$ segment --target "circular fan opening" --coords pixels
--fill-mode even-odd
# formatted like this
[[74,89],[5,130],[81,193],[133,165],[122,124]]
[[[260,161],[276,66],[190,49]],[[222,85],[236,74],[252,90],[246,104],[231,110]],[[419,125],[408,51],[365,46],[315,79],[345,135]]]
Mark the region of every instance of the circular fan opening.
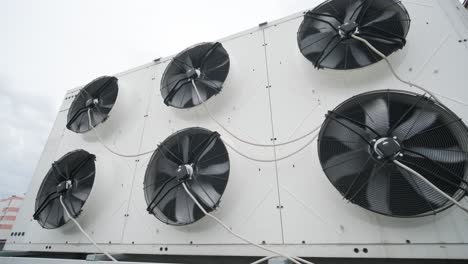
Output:
[[161,94],[166,105],[178,108],[189,108],[202,104],[192,84],[192,79],[196,83],[201,99],[205,101],[217,94],[222,90],[223,84],[227,77],[229,71],[230,65],[229,55],[220,42],[214,43],[202,43],[187,49],[176,55],[167,67],[161,81]]
[[298,43],[301,53],[318,68],[325,68],[341,70],[360,68],[381,61],[381,57],[374,53],[363,43],[350,37],[354,34],[368,41],[381,52],[387,56],[406,45],[406,38],[410,25],[410,17],[401,1],[393,0],[357,0],[353,1],[343,0],[329,0],[312,10],[306,13],[298,32]]
[[204,215],[184,189],[182,183],[186,184],[191,192],[208,213],[213,211],[218,205],[228,182],[230,167],[228,152],[218,133],[201,128],[190,128],[175,133],[164,141],[155,152],[147,168],[144,183],[144,192],[147,205],[147,211],[161,221],[170,225],[188,225],[201,219]]
[[117,99],[118,91],[118,79],[114,77],[105,76],[97,79],[86,85],[79,93],[72,103],[68,113],[66,126],[68,129],[77,133],[84,133],[92,129],[89,124],[89,118],[88,111],[90,111],[91,119],[91,124],[95,127],[106,120]]
[[397,217],[415,217],[435,214],[454,204],[427,184],[394,164],[392,160],[397,160],[418,172],[440,189],[458,201],[466,195],[468,184],[467,164],[468,158],[468,130],[464,123],[449,109],[425,96],[401,91],[388,90],[367,93],[356,96],[343,103],[334,110],[329,112],[319,135],[318,151],[321,164],[329,180],[346,199],[364,208],[380,214]]
[[53,163],[50,169],[46,175],[41,185],[36,198],[34,218],[43,228],[50,229],[54,229],[62,226],[67,223],[69,219],[60,203],[60,195],[71,216],[75,218],[78,216],[90,193],[94,182],[95,174],[95,156],[83,150],[77,150],[67,154],[57,161]]

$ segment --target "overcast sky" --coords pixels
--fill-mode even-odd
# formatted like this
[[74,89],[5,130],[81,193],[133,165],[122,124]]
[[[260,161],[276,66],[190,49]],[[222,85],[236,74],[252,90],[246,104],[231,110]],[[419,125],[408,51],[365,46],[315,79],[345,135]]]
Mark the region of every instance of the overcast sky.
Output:
[[107,0],[0,0],[0,199],[13,194],[23,194],[27,189],[29,182],[48,136],[62,99],[66,91],[83,84],[101,75],[117,73],[136,66],[147,63],[156,58],[173,54],[193,44],[204,41],[212,41],[253,27],[262,22],[280,18],[295,12],[314,7],[320,0],[240,0],[230,1],[208,0],[190,1],[186,0],[152,1],[137,0],[129,1]]

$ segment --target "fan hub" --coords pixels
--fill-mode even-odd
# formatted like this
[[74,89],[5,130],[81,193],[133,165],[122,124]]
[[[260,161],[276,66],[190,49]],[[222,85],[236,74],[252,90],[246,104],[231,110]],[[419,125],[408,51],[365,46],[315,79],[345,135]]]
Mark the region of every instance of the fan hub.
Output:
[[86,102],[86,107],[89,108],[93,107],[99,104],[99,99],[97,98],[90,98],[92,99],[88,99]]
[[71,180],[67,180],[62,182],[57,185],[57,192],[58,194],[62,194],[66,192],[66,191],[72,187],[72,182]]
[[378,159],[392,159],[401,153],[401,146],[396,137],[393,138],[382,138],[380,139],[375,141],[374,146],[374,150],[377,155]]
[[338,27],[339,33],[342,39],[343,38],[350,38],[352,34],[357,33],[359,30],[358,26],[360,26],[354,21],[349,21],[351,22],[346,22],[346,23]]
[[184,182],[188,180],[192,179],[193,173],[193,169],[192,165],[184,164],[186,165],[180,165],[177,170],[176,173],[177,180],[180,182]]
[[190,68],[187,72],[187,74],[186,72],[188,78],[191,79],[195,79],[199,78],[199,77],[201,73],[200,69]]

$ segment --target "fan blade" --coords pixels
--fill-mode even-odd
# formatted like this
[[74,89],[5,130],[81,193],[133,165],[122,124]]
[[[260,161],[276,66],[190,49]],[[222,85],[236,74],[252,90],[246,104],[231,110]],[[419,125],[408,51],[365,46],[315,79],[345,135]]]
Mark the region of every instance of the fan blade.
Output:
[[318,43],[322,42],[326,43],[337,33],[328,31],[326,32],[318,32],[314,34],[309,35],[300,42],[300,48],[304,55],[308,55],[312,53],[318,53],[322,51],[324,47],[323,47]]
[[190,185],[190,189],[191,193],[195,195],[198,201],[202,203],[209,208],[215,209],[216,205],[217,205],[215,201],[219,201],[221,197],[221,194],[216,191],[216,190],[211,183],[206,182],[200,179],[194,179],[191,183]]
[[448,200],[443,196],[436,191],[430,186],[426,183],[411,173],[397,166],[401,174],[404,178],[410,185],[415,192],[429,203],[436,206],[439,207],[444,205]]
[[378,16],[368,21],[363,21],[361,28],[364,27],[377,24],[380,23],[389,23],[393,22],[394,23],[398,23],[398,16],[399,14],[397,10],[391,9],[386,9],[386,10]]
[[156,169],[156,175],[162,174],[165,175],[172,177],[175,173],[177,170],[179,166],[180,165],[171,160],[166,158],[159,158],[158,160],[157,158]]
[[71,195],[83,202],[86,201],[91,191],[92,187],[92,183],[90,184],[85,184],[87,185],[82,184],[77,188],[73,188],[71,192]]
[[366,45],[361,42],[353,42],[353,44],[349,45],[350,52],[348,54],[349,58],[350,56],[358,66],[368,65],[378,60],[377,57],[372,54],[367,47]]
[[[55,199],[55,200],[45,208],[39,216],[39,220],[42,222],[44,226],[46,226],[50,223],[48,221],[49,219],[54,219],[56,213],[57,215],[57,210],[59,209],[59,205],[61,207],[59,200],[60,199]],[[53,226],[54,228],[57,226]]]
[[210,154],[212,157],[213,155],[217,158],[220,153],[215,151],[211,151],[217,149],[212,149],[216,146],[220,139],[220,135],[216,132],[212,132],[210,135],[203,139],[203,141],[194,148],[192,152],[192,160],[195,165],[197,165],[201,163],[205,158],[209,158]]
[[175,217],[178,223],[188,223],[193,222],[194,217],[193,216],[194,203],[192,199],[189,197],[184,188],[179,188],[176,193],[175,196]]
[[[217,64],[209,65],[209,63],[205,63],[200,69],[202,73],[202,74],[209,75],[209,73],[216,72],[226,72],[229,70],[227,69],[222,69],[228,65],[229,65],[230,61],[229,57],[227,56],[221,61],[217,62]],[[222,70],[220,70],[221,68]]]
[[[175,205],[177,196],[177,192],[183,188],[178,184],[170,188],[165,188],[168,190],[164,190],[162,195],[166,194],[165,196],[160,198],[160,199],[157,203],[156,207],[160,209],[163,214],[170,219],[176,221],[175,216]],[[166,191],[171,190],[168,192]]]
[[341,42],[341,40],[337,40],[333,45],[329,47],[327,51],[323,54],[321,61],[320,60],[319,65],[324,67],[331,68],[344,68],[344,66],[347,62],[348,44],[346,43]]
[[369,155],[364,148],[351,151],[347,152],[336,155],[325,161],[323,167],[327,174],[337,181],[340,178],[347,175],[352,175],[359,174],[364,165],[368,162]]
[[344,21],[347,22],[351,21],[355,21],[360,17],[362,12],[367,9],[367,5],[365,4],[369,1],[365,0],[356,0],[352,1],[348,1],[348,5],[346,8],[345,17]]
[[80,184],[83,182],[86,182],[88,180],[93,179],[94,181],[95,171],[93,170],[88,173],[89,174],[83,173],[79,176],[81,176],[80,178],[77,174],[77,176],[75,176],[75,181],[79,182],[77,183]]
[[187,75],[184,71],[184,73],[182,73],[174,75],[168,75],[170,76],[166,78],[168,79],[164,79],[165,81],[165,82],[161,88],[161,90],[163,90],[167,92],[173,89],[179,84],[184,81],[187,80]]
[[[219,93],[219,92],[222,88],[223,82],[222,82],[215,80],[199,79],[198,78],[196,82],[200,84],[200,83],[207,87],[207,88],[212,89],[215,93]],[[200,92],[200,89],[199,90]]]
[[351,149],[355,149],[362,146],[363,143],[368,144],[364,140],[360,135],[365,136],[368,134],[362,128],[347,120],[340,118],[336,119],[340,121],[333,120],[329,123],[327,129],[325,133],[329,138],[336,139]]
[[383,98],[379,98],[374,100],[369,101],[362,104],[363,108],[366,113],[366,119],[365,123],[366,125],[375,129],[379,132],[387,132],[390,126],[389,117],[389,108],[387,104],[386,100],[382,99]]
[[182,162],[183,160],[184,164],[188,164],[190,160],[190,155],[189,157],[190,149],[190,139],[188,135],[185,135],[181,140],[180,146],[182,153]]
[[[194,87],[191,92],[192,92],[192,101],[194,105],[197,105],[201,103],[200,98],[204,102],[206,101],[208,97],[207,96],[207,91],[206,89],[202,89],[198,88],[200,87],[198,83],[197,85],[198,95],[197,93],[197,92]],[[200,81],[198,79],[194,81],[196,82],[196,83]],[[200,97],[198,96],[199,93]]]
[[173,97],[171,101],[176,103],[179,106],[184,108],[190,105],[191,101],[192,101],[191,90],[194,89],[192,83],[190,82],[186,82],[188,83],[183,84],[179,90]]
[[224,175],[228,173],[230,167],[228,161],[223,162],[218,164],[211,164],[206,167],[202,168],[200,168],[197,170],[197,174],[201,176],[213,176]]
[[[468,159],[468,154],[460,149],[455,147],[443,149],[432,148],[428,147],[406,147],[409,151],[405,152],[405,155],[418,158],[424,158],[420,155],[416,154],[415,153],[418,153],[423,155],[433,161],[444,163],[465,163]],[[415,152],[413,154],[411,151]]]
[[415,110],[411,116],[405,121],[401,123],[398,127],[394,129],[394,135],[402,139],[408,140],[419,133],[429,128],[434,125],[438,118],[438,114],[433,112],[423,112],[420,110]]
[[366,195],[367,201],[369,205],[369,209],[376,211],[384,210],[385,211],[390,212],[390,191],[389,193],[390,177],[385,173],[375,173],[376,167],[375,167],[370,175],[372,175],[368,182],[366,189]]

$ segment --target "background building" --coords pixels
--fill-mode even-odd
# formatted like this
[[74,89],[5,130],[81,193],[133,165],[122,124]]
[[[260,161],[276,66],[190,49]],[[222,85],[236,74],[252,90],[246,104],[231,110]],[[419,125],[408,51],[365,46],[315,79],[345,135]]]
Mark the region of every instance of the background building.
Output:
[[17,214],[21,205],[23,201],[22,197],[12,196],[5,199],[0,199],[0,251],[8,238],[11,234],[11,230],[16,219]]

